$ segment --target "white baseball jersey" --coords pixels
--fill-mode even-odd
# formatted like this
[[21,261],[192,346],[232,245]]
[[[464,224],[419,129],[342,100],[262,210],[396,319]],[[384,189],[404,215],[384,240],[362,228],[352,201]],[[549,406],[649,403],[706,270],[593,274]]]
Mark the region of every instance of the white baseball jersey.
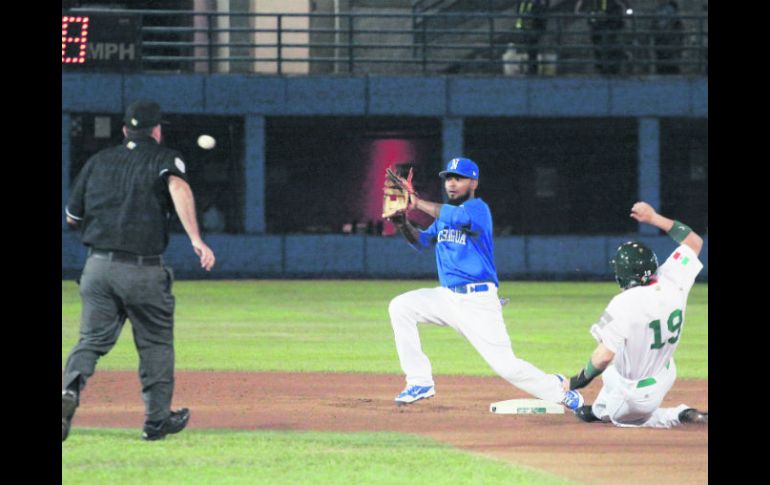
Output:
[[598,322],[591,327],[590,331],[594,338],[615,353],[614,366],[620,376],[630,380],[638,380],[657,375],[669,362],[681,338],[684,325],[687,299],[696,277],[703,267],[697,256],[689,246],[680,245],[658,269],[656,276],[657,282],[643,287],[635,287],[624,291],[613,298]]

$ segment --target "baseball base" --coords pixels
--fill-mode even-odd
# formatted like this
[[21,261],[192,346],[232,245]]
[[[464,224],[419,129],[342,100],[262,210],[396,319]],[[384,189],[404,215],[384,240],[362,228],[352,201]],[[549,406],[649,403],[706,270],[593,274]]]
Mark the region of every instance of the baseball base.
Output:
[[498,414],[564,414],[564,407],[560,404],[537,399],[514,399],[512,400],[501,401],[490,404],[490,412]]

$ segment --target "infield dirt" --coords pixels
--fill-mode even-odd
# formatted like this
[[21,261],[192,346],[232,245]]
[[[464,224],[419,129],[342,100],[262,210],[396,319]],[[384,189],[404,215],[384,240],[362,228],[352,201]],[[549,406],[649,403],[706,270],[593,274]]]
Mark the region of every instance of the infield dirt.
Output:
[[[608,424],[588,424],[580,422],[569,411],[563,415],[497,415],[489,412],[489,403],[501,400],[530,397],[497,377],[435,376],[437,396],[408,406],[396,407],[392,398],[404,387],[403,377],[394,375],[302,373],[208,372],[176,371],[174,407],[190,407],[191,413],[190,428],[219,428],[253,430],[299,430],[353,432],[393,431],[427,436],[468,451],[540,469],[588,484],[700,484],[708,483],[708,430],[706,426],[688,425],[669,430],[618,428]],[[73,435],[78,426],[139,428],[143,425],[143,408],[136,371],[97,371],[82,394],[80,407],[73,421]],[[664,401],[664,406],[675,406],[682,403],[701,409],[708,409],[708,382],[703,380],[678,380]],[[600,378],[583,391],[587,402],[592,402],[601,387]]]

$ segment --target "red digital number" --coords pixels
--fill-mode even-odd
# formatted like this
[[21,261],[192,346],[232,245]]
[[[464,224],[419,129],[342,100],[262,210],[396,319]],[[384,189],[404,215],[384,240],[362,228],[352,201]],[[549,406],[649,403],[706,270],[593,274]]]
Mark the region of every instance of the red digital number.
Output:
[[83,64],[86,59],[86,51],[88,35],[89,17],[85,16],[62,16],[62,64]]

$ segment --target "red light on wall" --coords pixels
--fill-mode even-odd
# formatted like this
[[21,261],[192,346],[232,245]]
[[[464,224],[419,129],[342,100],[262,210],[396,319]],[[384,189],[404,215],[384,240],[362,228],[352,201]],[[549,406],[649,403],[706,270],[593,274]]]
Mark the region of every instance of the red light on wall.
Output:
[[[85,62],[87,40],[88,36],[88,27],[89,17],[62,17],[62,63],[71,63],[76,62],[81,64]],[[72,23],[80,25],[80,37],[68,37],[70,26]],[[74,57],[67,55],[67,48],[68,44],[79,44],[78,56]]]
[[[369,148],[369,165],[362,189],[361,213],[359,217],[366,221],[381,221],[383,194],[382,190],[385,180],[385,169],[393,164],[415,160],[416,149],[412,140],[404,139],[379,139],[373,141]],[[395,232],[394,226],[389,221],[384,221],[384,234],[389,235]]]

